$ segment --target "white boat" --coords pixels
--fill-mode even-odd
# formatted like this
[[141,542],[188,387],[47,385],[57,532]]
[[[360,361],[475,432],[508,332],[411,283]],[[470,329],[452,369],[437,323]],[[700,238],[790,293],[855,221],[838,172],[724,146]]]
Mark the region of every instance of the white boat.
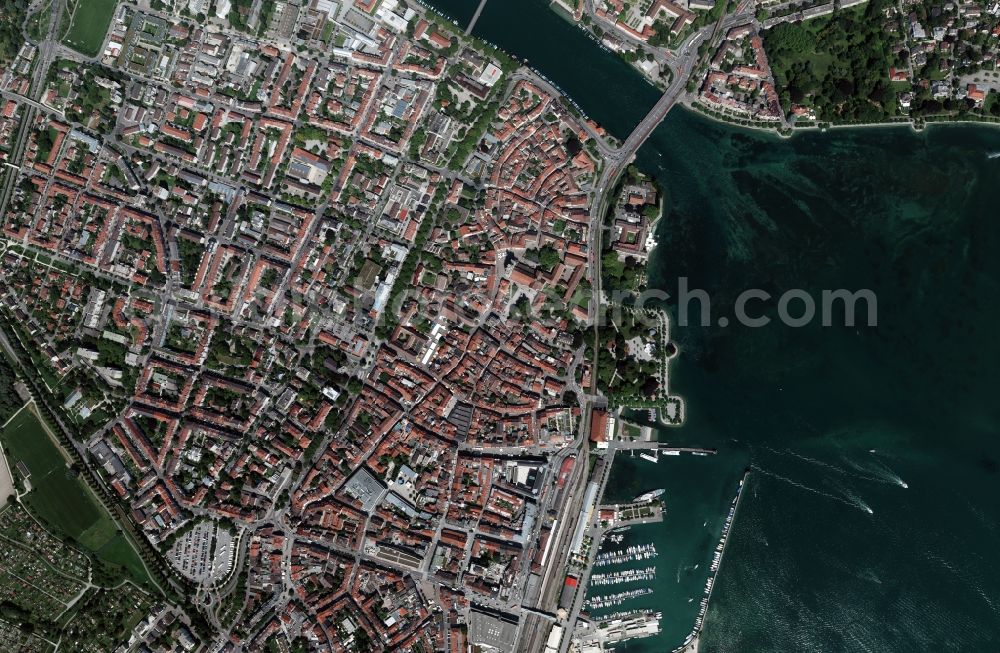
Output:
[[640,495],[633,500],[636,502],[642,502],[651,501],[661,496],[665,493],[665,489],[657,489]]

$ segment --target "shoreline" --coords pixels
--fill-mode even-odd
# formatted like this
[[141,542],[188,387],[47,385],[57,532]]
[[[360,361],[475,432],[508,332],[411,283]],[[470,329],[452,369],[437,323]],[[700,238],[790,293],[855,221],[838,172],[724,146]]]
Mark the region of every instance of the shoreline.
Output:
[[684,100],[678,104],[684,109],[714,122],[734,128],[760,133],[767,133],[782,139],[791,139],[798,133],[823,132],[837,130],[901,128],[908,128],[913,134],[920,134],[936,126],[981,126],[1000,129],[1000,121],[966,119],[956,120],[935,120],[925,121],[919,128],[912,120],[900,121],[888,121],[868,123],[848,123],[830,124],[822,126],[816,125],[806,125],[798,127],[791,127],[784,131],[777,127],[770,127],[753,124],[742,124],[734,119],[719,116],[715,111],[710,112],[704,105],[699,105],[696,101]]
[[[638,64],[639,60],[629,61],[622,56],[622,52],[609,47],[593,32],[592,27],[600,27],[600,25],[587,26],[580,21],[566,4],[566,0],[547,0],[551,11],[574,27],[580,30],[596,43],[598,47],[623,61],[640,74],[647,83],[661,93],[665,91],[673,77],[673,69],[667,68],[670,78],[661,86]],[[583,0],[580,0],[582,6],[578,11],[582,12]]]
[[[825,131],[829,130],[858,128],[865,129],[893,127],[909,127],[913,133],[920,133],[933,125],[981,125],[1000,128],[1000,120],[991,120],[987,117],[958,119],[952,120],[947,118],[926,120],[919,126],[908,116],[906,120],[851,124],[847,123],[838,124],[791,126],[783,129],[779,126],[768,126],[757,124],[742,124],[733,119],[718,115],[706,105],[699,105],[698,99],[682,98],[676,103],[709,119],[733,127],[774,134],[783,139],[790,139],[798,132]],[[575,20],[564,0],[548,0],[548,9],[581,30],[603,50],[620,59],[620,55],[606,47],[591,30]],[[649,86],[662,93],[662,88],[653,82],[641,68],[626,61],[638,73]],[[556,85],[556,89],[576,104],[575,100]],[[536,71],[540,76],[545,77]]]

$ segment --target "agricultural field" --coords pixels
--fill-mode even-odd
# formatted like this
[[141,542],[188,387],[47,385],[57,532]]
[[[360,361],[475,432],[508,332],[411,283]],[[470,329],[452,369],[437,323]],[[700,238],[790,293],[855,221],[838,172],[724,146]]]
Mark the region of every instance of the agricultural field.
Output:
[[117,5],[117,0],[75,0],[66,10],[70,12],[69,25],[62,41],[67,45],[87,56],[96,56],[100,54],[101,47]]
[[[9,465],[17,478],[21,487],[30,486],[31,490],[20,499],[31,513],[53,532],[77,543],[113,569],[124,568],[133,580],[144,585],[148,578],[140,559],[122,532],[72,468],[69,460],[46,431],[37,416],[30,410],[25,409],[16,415],[0,434]],[[28,474],[26,481],[18,468],[18,463],[22,463]]]

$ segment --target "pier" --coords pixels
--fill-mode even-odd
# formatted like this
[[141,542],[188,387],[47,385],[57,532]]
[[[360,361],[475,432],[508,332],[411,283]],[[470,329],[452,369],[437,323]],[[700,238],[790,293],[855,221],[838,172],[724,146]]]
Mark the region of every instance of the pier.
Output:
[[655,451],[669,455],[683,453],[701,455],[712,455],[717,453],[717,449],[713,448],[695,447],[685,447],[673,446],[667,443],[662,443],[655,440],[635,440],[617,439],[609,442],[607,447],[622,451],[642,450]]
[[647,560],[655,558],[658,554],[654,544],[635,545],[624,549],[604,551],[600,551],[597,556],[593,565],[595,569],[600,567],[612,565],[618,565],[639,560]]
[[481,0],[464,33],[468,37],[472,32],[476,23],[485,7],[488,0]]
[[[599,506],[599,526],[593,534],[595,541],[600,541],[608,531],[638,524],[658,523],[663,521],[663,506],[657,500],[647,502],[632,502],[620,504],[607,504]],[[611,510],[614,514],[607,514]]]
[[657,448],[659,452],[668,454],[675,453],[688,453],[698,455],[713,455],[717,453],[717,449],[713,448],[687,447],[675,447],[664,443],[660,443]]
[[627,569],[604,573],[592,574],[588,588],[596,586],[605,586],[650,581],[654,580],[656,575],[656,570],[655,566],[648,566],[648,567],[637,569]]
[[719,543],[716,548],[716,552],[713,558],[708,579],[705,586],[705,596],[701,599],[699,612],[694,627],[682,645],[674,649],[671,653],[684,653],[697,651],[698,640],[707,611],[726,547],[728,543],[732,527],[746,484],[750,471],[747,470],[740,481],[736,495],[733,500],[723,528]]
[[663,613],[644,610],[615,613],[602,618],[596,621],[591,632],[582,639],[580,649],[581,653],[599,653],[611,649],[616,644],[635,638],[647,637],[659,633],[660,629],[659,623]]
[[647,596],[653,593],[653,590],[648,588],[638,588],[624,591],[613,594],[595,596],[586,598],[584,602],[584,607],[589,608],[600,609],[608,607],[616,607],[621,605],[627,601],[638,597]]

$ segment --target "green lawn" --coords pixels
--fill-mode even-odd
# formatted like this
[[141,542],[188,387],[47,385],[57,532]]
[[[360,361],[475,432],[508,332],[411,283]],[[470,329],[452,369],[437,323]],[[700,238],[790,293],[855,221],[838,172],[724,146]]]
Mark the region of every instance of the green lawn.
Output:
[[65,44],[82,53],[89,56],[96,56],[100,54],[101,47],[117,5],[117,0],[76,0],[72,22],[63,40]]
[[1000,102],[1000,95],[995,91],[989,93],[985,99],[983,108],[984,112],[989,113],[998,102]]
[[637,425],[623,422],[623,427],[624,435],[628,437],[636,439],[640,439],[642,434],[641,428]]
[[48,435],[33,412],[23,409],[0,434],[12,471],[18,461],[23,462],[30,472],[31,491],[22,499],[28,509],[54,532],[66,535],[107,563],[127,568],[135,582],[144,584],[148,577],[138,556],[113,519],[96,499],[83,481],[75,476],[59,448]]

